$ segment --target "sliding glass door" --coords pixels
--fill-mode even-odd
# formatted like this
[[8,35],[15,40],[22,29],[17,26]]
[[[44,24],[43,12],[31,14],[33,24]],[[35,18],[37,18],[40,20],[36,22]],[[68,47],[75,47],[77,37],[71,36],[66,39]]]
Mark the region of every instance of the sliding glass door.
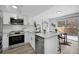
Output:
[[72,39],[78,41],[79,31],[79,17],[77,16],[78,17],[74,16],[76,17],[63,18],[63,20],[59,20],[58,23],[58,30],[62,33],[67,33],[67,34],[70,38],[74,38]]
[[78,31],[76,30],[78,30],[78,26],[77,19],[68,19],[70,20],[66,20],[66,24],[64,25],[66,25],[65,32],[69,33],[68,34],[68,35],[77,36],[78,35]]

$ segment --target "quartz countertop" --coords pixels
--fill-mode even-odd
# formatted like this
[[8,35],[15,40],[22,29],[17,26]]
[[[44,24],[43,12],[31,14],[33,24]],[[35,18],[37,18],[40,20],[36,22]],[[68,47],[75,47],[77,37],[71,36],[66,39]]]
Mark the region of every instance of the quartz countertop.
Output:
[[49,32],[45,34],[43,33],[36,33],[36,35],[37,35],[44,38],[48,38],[53,37],[59,35],[55,32]]

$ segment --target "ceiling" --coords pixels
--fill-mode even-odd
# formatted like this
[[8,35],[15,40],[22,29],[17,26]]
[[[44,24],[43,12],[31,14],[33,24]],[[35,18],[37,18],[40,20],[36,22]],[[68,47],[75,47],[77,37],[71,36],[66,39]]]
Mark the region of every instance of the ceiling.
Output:
[[73,14],[78,13],[79,13],[79,5],[53,5],[53,7],[42,13],[32,18],[37,19],[38,18],[39,19],[43,18],[44,19],[56,18],[59,17]]
[[29,16],[34,16],[39,14],[51,8],[52,7],[54,6],[51,5],[30,5],[26,6],[23,6],[22,13]]
[[[41,16],[48,18],[46,17],[53,18],[61,16],[70,14],[74,13],[79,12],[79,5],[17,5],[16,4],[17,8],[13,8],[12,5],[0,5],[0,11],[1,9],[4,13],[5,12],[18,13],[24,15],[28,17],[35,17],[33,16],[37,17],[35,16],[40,16],[43,17]],[[59,13],[58,15],[57,11],[61,11],[63,13]]]
[[51,8],[52,7],[54,6],[50,5],[16,5],[17,7],[17,9],[13,8],[12,5],[0,5],[0,10],[4,11],[5,12],[17,13],[21,13],[23,15],[27,15],[25,16],[31,17],[35,16]]

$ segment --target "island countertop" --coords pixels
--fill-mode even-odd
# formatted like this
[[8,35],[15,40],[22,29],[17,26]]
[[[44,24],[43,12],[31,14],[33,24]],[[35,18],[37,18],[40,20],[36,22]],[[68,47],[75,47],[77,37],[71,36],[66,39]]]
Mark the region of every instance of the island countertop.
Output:
[[35,34],[46,39],[47,38],[53,37],[58,35],[58,33],[54,32],[49,32],[45,34],[43,33],[37,33]]

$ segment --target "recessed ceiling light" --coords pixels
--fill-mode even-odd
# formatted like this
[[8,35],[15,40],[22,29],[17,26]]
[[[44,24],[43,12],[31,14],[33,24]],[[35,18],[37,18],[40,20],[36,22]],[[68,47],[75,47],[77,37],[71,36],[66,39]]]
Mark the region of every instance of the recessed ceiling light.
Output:
[[63,13],[61,11],[57,11],[58,14]]
[[12,6],[13,8],[17,8],[17,6]]

